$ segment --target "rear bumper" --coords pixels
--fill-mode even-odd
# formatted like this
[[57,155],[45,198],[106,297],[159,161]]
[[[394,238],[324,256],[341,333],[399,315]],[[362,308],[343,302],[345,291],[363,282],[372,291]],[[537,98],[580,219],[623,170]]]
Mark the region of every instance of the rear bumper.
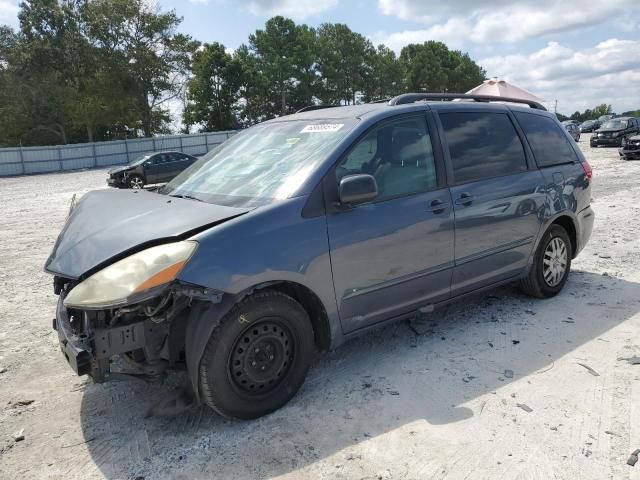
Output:
[[595,215],[590,205],[584,209],[577,214],[579,234],[577,240],[577,248],[575,254],[576,255],[582,250],[589,240],[592,233]]

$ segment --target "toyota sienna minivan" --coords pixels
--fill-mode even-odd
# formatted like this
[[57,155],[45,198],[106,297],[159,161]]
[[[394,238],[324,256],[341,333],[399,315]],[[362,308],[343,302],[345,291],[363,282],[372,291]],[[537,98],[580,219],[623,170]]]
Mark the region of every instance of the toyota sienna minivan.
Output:
[[347,339],[380,325],[430,311],[475,292],[516,281],[528,295],[544,299],[558,294],[566,283],[572,261],[590,238],[594,217],[590,204],[592,171],[579,149],[556,118],[537,103],[493,97],[446,94],[405,94],[383,103],[308,110],[259,124],[230,138],[157,191],[108,189],[86,193],[72,208],[44,269],[54,275],[54,290],[59,297],[54,324],[64,356],[75,371],[101,382],[122,374],[155,376],[169,369],[185,369],[192,398],[223,415],[248,419],[267,414],[284,405],[300,388],[316,351],[336,348]]

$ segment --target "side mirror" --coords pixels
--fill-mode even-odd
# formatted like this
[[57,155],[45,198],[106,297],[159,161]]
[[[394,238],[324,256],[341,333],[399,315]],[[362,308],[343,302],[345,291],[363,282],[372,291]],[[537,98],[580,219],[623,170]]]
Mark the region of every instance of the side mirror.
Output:
[[356,174],[343,177],[340,182],[339,187],[339,199],[341,204],[355,204],[367,202],[376,198],[378,194],[377,182],[373,176],[368,174]]

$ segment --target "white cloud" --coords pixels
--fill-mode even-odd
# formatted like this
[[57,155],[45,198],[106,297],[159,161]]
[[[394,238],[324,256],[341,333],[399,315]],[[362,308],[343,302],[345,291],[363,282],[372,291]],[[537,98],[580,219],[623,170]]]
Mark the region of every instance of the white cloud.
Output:
[[[436,2],[432,0],[378,0],[378,6],[383,14],[395,16],[405,20],[426,24],[427,28],[389,34],[389,44],[400,43],[405,39],[411,38],[424,40],[437,39],[453,44],[458,44],[470,40],[476,43],[517,42],[526,39],[554,33],[571,31],[615,19],[630,28],[636,25],[627,19],[640,17],[640,7],[637,0],[609,0],[598,2],[588,2],[573,0],[558,2],[554,0],[496,0],[492,2],[478,2],[474,0],[450,0],[446,2]],[[381,40],[385,35],[379,34]]]
[[18,24],[17,18],[17,14],[19,9],[17,0],[0,0],[0,23],[5,23],[14,26]]
[[532,53],[489,57],[477,62],[487,70],[488,76],[497,76],[524,88],[550,102],[558,100],[558,111],[567,114],[603,103],[612,104],[615,111],[619,112],[640,108],[640,40],[620,40],[613,38],[600,43],[590,48],[575,50],[564,46],[556,42],[549,42],[546,47]]
[[247,10],[254,15],[259,16],[266,16],[281,15],[291,17],[295,19],[305,19],[330,9],[334,7],[338,4],[338,0],[251,0],[247,2]]

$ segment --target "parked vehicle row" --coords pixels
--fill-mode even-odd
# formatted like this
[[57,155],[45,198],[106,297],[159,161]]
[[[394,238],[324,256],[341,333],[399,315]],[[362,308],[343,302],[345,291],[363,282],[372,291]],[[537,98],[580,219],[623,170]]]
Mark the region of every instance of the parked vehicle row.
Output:
[[[545,298],[558,294],[566,283],[572,262],[590,238],[595,215],[590,206],[592,172],[581,151],[556,118],[535,101],[526,106],[489,102],[490,97],[447,94],[404,94],[388,102],[314,110],[278,118],[246,129],[203,157],[158,191],[101,190],[85,194],[72,210],[44,268],[54,276],[54,290],[59,296],[54,324],[64,356],[78,375],[90,375],[97,383],[110,379],[112,357],[124,356],[135,374],[157,375],[168,369],[186,369],[192,396],[222,415],[253,419],[280,408],[295,395],[304,380],[316,350],[329,350],[375,326],[433,310],[470,294],[515,281],[530,296]],[[465,98],[467,102],[433,101],[444,98]]]
[[630,137],[640,134],[640,120],[634,117],[618,117],[607,121],[597,130],[592,135],[590,139],[590,147],[609,146],[616,146],[620,147],[624,145]]

